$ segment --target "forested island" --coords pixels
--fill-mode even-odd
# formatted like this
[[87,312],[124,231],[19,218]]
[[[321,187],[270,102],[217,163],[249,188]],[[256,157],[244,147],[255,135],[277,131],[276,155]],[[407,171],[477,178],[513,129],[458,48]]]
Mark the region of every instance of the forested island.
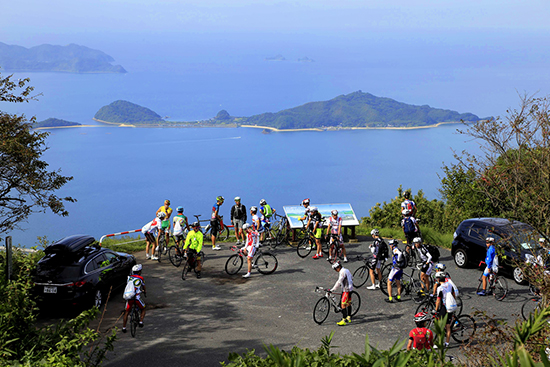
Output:
[[101,51],[74,44],[70,44],[66,46],[53,45],[45,44],[29,48],[15,45],[10,45],[0,42],[0,66],[3,70],[10,71],[43,72],[95,73],[124,73],[128,72],[122,66],[110,64],[115,61],[112,57]]
[[48,119],[38,122],[36,122],[33,126],[33,128],[37,128],[56,127],[62,127],[77,126],[81,126],[81,124],[80,123],[72,122],[60,119],[54,118],[48,118]]
[[187,122],[166,121],[156,113],[144,107],[125,101],[117,101],[107,106],[102,107],[96,114],[94,119],[101,122],[138,125],[207,127],[214,126],[222,127],[245,126],[268,128],[280,130],[299,129],[331,130],[338,129],[363,128],[409,128],[433,126],[442,123],[461,122],[475,122],[481,119],[472,113],[460,113],[450,110],[433,108],[427,105],[419,106],[406,104],[389,98],[377,97],[371,94],[359,91],[346,95],[342,95],[328,101],[313,102],[275,113],[265,113],[248,117],[238,117],[232,116],[225,110],[221,110],[214,118],[207,120]]

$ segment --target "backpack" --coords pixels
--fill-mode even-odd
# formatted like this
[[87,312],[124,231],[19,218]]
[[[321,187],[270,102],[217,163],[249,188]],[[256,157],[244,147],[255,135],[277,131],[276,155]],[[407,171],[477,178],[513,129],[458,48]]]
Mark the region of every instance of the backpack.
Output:
[[407,266],[407,259],[403,253],[401,251],[400,255],[398,255],[396,262],[397,267],[401,269],[405,269]]
[[403,229],[405,234],[407,235],[416,232],[416,228],[411,218],[412,217],[405,217],[403,220]]
[[427,349],[431,349],[431,347],[428,341],[428,336],[427,338],[428,333],[432,333],[429,329],[425,329],[417,328],[412,331],[413,339],[413,348],[419,350]]
[[388,259],[389,255],[389,251],[388,246],[383,240],[379,242],[378,256],[379,258],[384,260]]
[[126,286],[124,290],[123,297],[125,300],[129,300],[135,297],[136,293],[134,284],[133,279],[129,279]]
[[439,249],[435,246],[431,245],[425,245],[426,248],[432,257],[432,261],[434,262],[438,262],[440,258],[440,253]]

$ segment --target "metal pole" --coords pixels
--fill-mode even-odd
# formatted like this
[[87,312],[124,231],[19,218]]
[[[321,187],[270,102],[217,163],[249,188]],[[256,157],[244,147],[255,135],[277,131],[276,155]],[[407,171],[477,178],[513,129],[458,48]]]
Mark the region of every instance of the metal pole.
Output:
[[12,266],[12,238],[11,236],[7,236],[5,240],[6,245],[7,265],[7,276],[8,282],[11,278]]

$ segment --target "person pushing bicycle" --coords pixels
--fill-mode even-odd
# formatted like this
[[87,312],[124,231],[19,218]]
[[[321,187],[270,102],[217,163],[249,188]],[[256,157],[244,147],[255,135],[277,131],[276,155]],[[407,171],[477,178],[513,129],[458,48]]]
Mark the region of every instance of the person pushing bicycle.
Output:
[[487,251],[485,260],[486,266],[482,276],[482,290],[477,293],[477,295],[482,296],[486,296],[487,292],[486,293],[487,285],[487,278],[494,272],[493,268],[495,267],[496,252],[494,244],[494,237],[487,237],[486,240]]
[[332,266],[332,268],[340,274],[338,279],[330,291],[331,293],[342,287],[341,305],[341,309],[343,318],[337,325],[344,326],[351,323],[351,316],[352,312],[351,305],[351,291],[353,291],[353,280],[351,272],[347,269],[342,266],[339,260],[336,260]]
[[139,328],[144,326],[143,322],[145,315],[145,303],[141,297],[141,293],[146,294],[146,289],[142,275],[141,277],[142,269],[142,264],[138,264],[133,266],[132,271],[133,274],[128,277],[128,282],[133,282],[135,293],[135,298],[127,300],[124,314],[123,319],[123,323],[122,332],[126,333],[127,329],[126,328],[127,323],[128,315],[133,304],[136,304],[141,311],[139,324]]
[[331,211],[331,217],[329,218],[328,225],[326,233],[327,235],[330,233],[334,235],[337,235],[337,239],[335,240],[331,237],[331,244],[329,254],[327,261],[332,261],[332,254],[337,254],[337,246],[342,246],[342,251],[344,258],[344,263],[348,262],[346,255],[346,250],[344,245],[343,238],[341,231],[342,223],[343,222],[342,218],[338,216],[338,211],[335,209]]
[[186,238],[184,248],[185,256],[187,256],[188,250],[192,252],[196,259],[196,271],[197,278],[201,279],[201,258],[199,255],[202,249],[203,243],[203,234],[200,230],[200,226],[199,222],[194,222],[192,225],[193,230],[188,233]]
[[245,245],[241,250],[247,257],[247,273],[242,278],[247,278],[251,276],[252,264],[256,249],[259,245],[259,232],[255,231],[251,224],[245,223],[243,226],[243,228],[247,234],[247,239]]
[[[372,260],[373,264],[369,269],[369,276],[370,276],[372,285],[366,288],[372,290],[380,288],[380,284],[382,279],[382,274],[381,270],[382,266],[385,262],[388,254],[387,246],[384,241],[381,237],[378,229],[371,230],[371,235],[374,239],[373,243],[368,246],[374,256]],[[375,281],[375,268],[377,273],[378,282]]]

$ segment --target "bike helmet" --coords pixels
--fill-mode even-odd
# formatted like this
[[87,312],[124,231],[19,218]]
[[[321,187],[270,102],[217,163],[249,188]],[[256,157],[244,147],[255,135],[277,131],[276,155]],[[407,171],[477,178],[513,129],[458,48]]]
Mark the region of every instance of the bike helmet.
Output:
[[419,237],[415,237],[412,242],[415,244],[418,243],[422,243],[422,239]]
[[310,208],[310,211],[314,213],[318,211],[318,208],[314,206]]
[[184,208],[182,206],[178,206],[180,207],[177,207],[177,211],[178,213],[182,213],[184,212]]
[[163,212],[159,212],[157,215],[158,218],[160,219],[164,219],[166,217],[166,213]]
[[132,267],[132,272],[135,273],[142,271],[142,266],[141,264],[137,264]]
[[305,204],[309,205],[310,204],[310,200],[311,199],[307,198],[302,201],[302,205],[307,205]]
[[338,215],[338,211],[335,209],[331,211],[331,214],[334,215]]
[[486,242],[494,242],[495,241],[494,237],[487,237],[486,240]]
[[397,240],[393,239],[388,242],[388,243],[391,247],[395,247],[393,246],[397,247],[399,243],[398,242]]
[[545,243],[545,238],[539,238],[538,242],[539,241],[541,243]]
[[194,228],[200,227],[200,226],[199,222],[195,221],[196,222],[193,222],[191,226]]
[[446,268],[446,265],[442,263],[437,263],[436,265],[435,263],[435,268],[436,272],[445,272]]
[[406,199],[410,199],[411,195],[412,194],[408,191],[406,191],[403,193],[403,197]]
[[424,312],[420,312],[416,314],[415,313],[414,320],[417,323],[428,321],[430,317],[428,313]]
[[238,196],[234,198],[234,201],[241,201],[241,198]]
[[259,203],[261,205],[265,205],[267,203],[265,199],[261,199]]
[[243,230],[247,230],[247,229],[252,227],[249,223],[245,223],[242,227]]
[[339,268],[337,267],[342,267],[341,262],[339,260],[335,261],[332,265],[332,268],[335,269]]
[[251,212],[256,213],[257,211],[257,207],[256,206],[252,206],[250,209]]
[[402,212],[403,215],[408,215],[412,212],[408,209],[403,209]]
[[372,231],[371,229],[371,233],[370,231],[371,236],[376,236],[374,235],[378,236],[379,234],[379,230],[377,229],[373,229]]
[[440,271],[438,271],[437,273],[436,271],[435,278],[438,279],[444,279],[446,278],[446,274],[444,272]]
[[224,201],[224,197],[223,196],[219,196],[216,198],[216,202],[217,201],[223,202]]

